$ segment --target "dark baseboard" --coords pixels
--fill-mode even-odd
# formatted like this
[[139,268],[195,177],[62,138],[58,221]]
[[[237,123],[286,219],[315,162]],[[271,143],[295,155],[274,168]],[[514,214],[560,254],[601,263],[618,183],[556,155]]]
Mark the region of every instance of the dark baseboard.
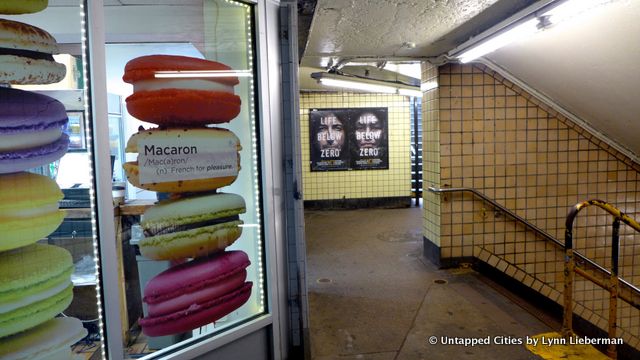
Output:
[[340,199],[318,200],[304,200],[304,206],[305,210],[339,210],[350,209],[373,208],[402,208],[411,207],[412,198],[408,196],[404,197],[394,197],[372,198]]
[[429,261],[439,268],[441,268],[441,248],[435,244],[427,238],[423,236],[423,256]]
[[476,261],[474,257],[466,257],[446,258],[442,258],[441,253],[441,248],[433,243],[432,241],[427,238],[423,236],[423,257],[436,266],[440,269],[452,268],[460,266],[463,263],[473,263]]

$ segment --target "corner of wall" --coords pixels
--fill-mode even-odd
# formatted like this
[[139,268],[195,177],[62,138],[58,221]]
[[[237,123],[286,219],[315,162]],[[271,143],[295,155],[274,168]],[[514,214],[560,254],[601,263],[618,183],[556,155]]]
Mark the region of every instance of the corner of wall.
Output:
[[437,85],[438,77],[438,67],[425,62],[422,66],[422,83],[432,84],[431,89],[424,91],[422,99],[423,139],[423,181],[424,239],[424,256],[437,265],[440,265],[440,196],[425,189],[430,186],[440,187],[440,152],[439,97]]

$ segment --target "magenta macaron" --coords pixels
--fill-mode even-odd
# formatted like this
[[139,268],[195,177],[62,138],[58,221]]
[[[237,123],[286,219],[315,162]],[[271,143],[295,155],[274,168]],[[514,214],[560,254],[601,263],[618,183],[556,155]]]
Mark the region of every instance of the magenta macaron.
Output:
[[67,113],[62,103],[51,97],[38,93],[9,88],[0,88],[0,174],[18,172],[44,165],[60,159],[68,150],[69,138],[63,131],[68,121]]
[[148,316],[139,320],[144,334],[148,336],[159,336],[175,334],[195,329],[213,322],[235,310],[247,301],[251,294],[252,282],[245,281],[247,276],[246,268],[251,264],[247,254],[241,251],[228,251],[190,261],[165,270],[150,280],[145,287],[143,301],[147,304]]

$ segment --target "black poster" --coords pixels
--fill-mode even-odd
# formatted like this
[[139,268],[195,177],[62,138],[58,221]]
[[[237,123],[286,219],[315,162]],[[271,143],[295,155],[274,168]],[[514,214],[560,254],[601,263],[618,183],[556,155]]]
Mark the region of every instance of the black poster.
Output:
[[311,171],[349,170],[388,169],[388,108],[354,108],[352,109],[311,109],[310,114],[310,147]]

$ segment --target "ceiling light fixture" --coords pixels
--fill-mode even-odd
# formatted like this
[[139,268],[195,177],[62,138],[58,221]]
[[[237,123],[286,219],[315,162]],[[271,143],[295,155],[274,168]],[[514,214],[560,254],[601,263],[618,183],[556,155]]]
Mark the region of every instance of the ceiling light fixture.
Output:
[[340,80],[336,79],[326,78],[322,78],[318,81],[322,84],[328,86],[359,90],[371,92],[386,93],[395,93],[396,89],[392,87],[388,86],[378,85],[353,81]]
[[538,24],[538,19],[531,19],[487,40],[463,52],[457,56],[458,60],[463,63],[469,62],[484,55],[494,51],[513,42],[527,37],[539,31],[537,24]]
[[437,80],[431,80],[433,81],[428,81],[421,84],[420,89],[422,92],[426,92],[437,88],[438,87],[438,83]]
[[551,24],[557,24],[576,17],[586,12],[607,4],[612,2],[615,0],[568,0],[554,7],[545,13],[544,16],[548,16]]
[[418,97],[422,97],[422,92],[419,90],[412,90],[400,88],[398,90],[398,94],[401,95],[405,96]]
[[568,0],[562,1],[548,0],[532,5],[476,37],[462,44],[450,52],[449,57],[457,58],[462,63],[466,63],[492,52],[513,42],[527,38],[536,33],[559,23],[575,17],[593,9],[614,1],[615,0]]
[[419,87],[384,81],[371,79],[351,77],[334,73],[322,72],[311,73],[311,77],[317,80],[321,84],[326,86],[337,87],[368,92],[393,94],[397,94],[407,96],[421,97],[422,93]]

